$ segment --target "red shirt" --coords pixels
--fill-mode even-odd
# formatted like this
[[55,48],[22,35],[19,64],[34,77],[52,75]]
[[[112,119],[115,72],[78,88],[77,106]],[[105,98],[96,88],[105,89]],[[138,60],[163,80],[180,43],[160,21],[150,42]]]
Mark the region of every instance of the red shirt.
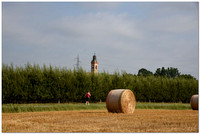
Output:
[[90,98],[91,95],[88,93],[86,95],[87,98]]

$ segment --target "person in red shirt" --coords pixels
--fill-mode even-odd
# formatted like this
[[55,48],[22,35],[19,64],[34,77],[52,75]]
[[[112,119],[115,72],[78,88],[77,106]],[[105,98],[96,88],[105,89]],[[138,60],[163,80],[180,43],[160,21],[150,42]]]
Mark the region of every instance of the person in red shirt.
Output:
[[89,105],[89,100],[91,95],[89,91],[88,91],[85,96],[86,96],[86,105]]

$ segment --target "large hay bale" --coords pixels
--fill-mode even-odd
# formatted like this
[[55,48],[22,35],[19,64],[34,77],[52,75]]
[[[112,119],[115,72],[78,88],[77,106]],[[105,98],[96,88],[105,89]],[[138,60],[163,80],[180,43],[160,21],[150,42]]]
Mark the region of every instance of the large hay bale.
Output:
[[136,101],[135,96],[131,90],[127,89],[114,89],[116,90],[112,90],[108,93],[106,101],[106,105],[108,112],[119,113],[133,113],[135,110]]
[[193,110],[198,110],[198,95],[193,95],[191,98],[191,99],[190,103]]

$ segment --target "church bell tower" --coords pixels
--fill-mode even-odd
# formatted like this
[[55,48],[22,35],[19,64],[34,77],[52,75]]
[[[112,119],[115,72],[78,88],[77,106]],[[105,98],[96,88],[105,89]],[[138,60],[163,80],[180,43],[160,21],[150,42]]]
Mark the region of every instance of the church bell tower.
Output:
[[91,62],[91,72],[95,73],[93,74],[98,74],[98,64],[95,53],[94,52],[93,58]]

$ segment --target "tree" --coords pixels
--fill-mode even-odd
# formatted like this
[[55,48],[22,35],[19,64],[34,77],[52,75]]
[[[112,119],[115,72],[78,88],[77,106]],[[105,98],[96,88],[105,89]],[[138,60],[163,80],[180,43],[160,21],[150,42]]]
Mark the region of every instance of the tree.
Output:
[[179,77],[187,79],[196,79],[196,78],[189,74],[183,74],[179,76]]
[[150,71],[144,68],[140,69],[138,72],[138,76],[149,76],[154,74]]
[[144,102],[148,101],[157,102],[180,102],[178,101],[189,103],[192,95],[194,94],[198,94],[198,80],[194,78],[190,75],[180,75],[180,74],[177,68],[169,68],[165,69],[164,67],[156,69],[155,75],[145,76],[152,74],[151,72],[143,68],[144,69],[139,70],[139,77],[136,75],[128,74],[124,71],[120,73],[116,71],[113,75],[105,72],[95,75],[92,73],[88,73],[81,68],[78,70],[72,70],[65,68],[61,69],[56,67],[48,66],[50,67],[36,65],[32,66],[33,65],[28,64],[24,67],[19,67],[11,65],[7,65],[3,64],[2,69],[2,103],[43,103],[84,102],[85,100],[85,94],[88,90],[92,93],[91,100],[93,102],[106,101],[106,97],[110,90],[115,89],[129,89],[133,92],[135,96],[137,101]]
[[166,70],[163,66],[162,69],[158,68],[154,74],[156,76],[166,77],[170,78],[174,78],[180,76],[180,73],[178,69],[176,68],[170,67],[169,69],[169,66]]
[[180,73],[178,69],[177,68],[169,67],[171,68],[168,67],[167,71],[166,69],[167,77],[169,77],[174,78],[180,76]]
[[159,67],[154,74],[156,76],[161,76],[161,69]]

